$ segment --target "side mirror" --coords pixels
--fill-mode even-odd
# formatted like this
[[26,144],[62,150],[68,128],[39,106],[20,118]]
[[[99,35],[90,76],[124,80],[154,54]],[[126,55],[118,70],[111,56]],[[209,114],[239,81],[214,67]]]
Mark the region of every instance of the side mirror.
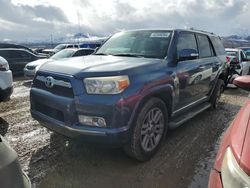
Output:
[[250,75],[245,75],[247,76],[240,76],[234,79],[233,84],[240,88],[245,90],[250,91]]
[[93,53],[93,54],[97,52],[98,51],[100,47],[96,47]]
[[197,50],[193,49],[185,49],[181,50],[177,55],[178,55],[178,61],[191,60],[197,59],[199,55]]

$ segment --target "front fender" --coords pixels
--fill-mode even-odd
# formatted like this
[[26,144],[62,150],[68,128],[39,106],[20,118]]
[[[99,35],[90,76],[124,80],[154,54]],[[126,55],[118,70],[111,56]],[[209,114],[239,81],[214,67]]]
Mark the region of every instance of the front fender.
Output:
[[174,89],[172,85],[170,84],[165,84],[163,85],[157,86],[144,91],[139,93],[138,94],[137,102],[135,104],[130,119],[128,123],[130,126],[134,124],[133,123],[137,115],[140,111],[142,107],[146,102],[146,101],[152,97],[158,97],[162,99],[165,103],[168,109],[169,116],[172,113],[173,109],[172,110],[173,106],[172,103],[174,95]]

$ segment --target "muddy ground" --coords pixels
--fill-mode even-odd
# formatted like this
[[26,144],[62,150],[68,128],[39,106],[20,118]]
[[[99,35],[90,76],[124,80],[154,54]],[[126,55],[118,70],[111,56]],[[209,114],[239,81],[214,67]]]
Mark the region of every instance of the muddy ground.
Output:
[[169,132],[162,148],[151,161],[144,163],[139,163],[125,156],[121,149],[114,149],[102,148],[88,144],[73,141],[51,132],[40,126],[38,122],[32,119],[29,112],[29,92],[30,82],[25,80],[19,79],[14,82],[14,92],[10,100],[4,103],[0,103],[0,132],[7,140],[13,148],[17,151],[22,168],[28,175],[32,181],[33,187],[50,188],[100,187],[130,187],[145,188],[149,187],[180,188],[186,188],[207,187],[208,176],[213,162],[218,145],[223,133],[247,98],[248,93],[239,89],[227,89],[222,96],[219,109],[215,111],[206,111],[194,118],[177,129]]

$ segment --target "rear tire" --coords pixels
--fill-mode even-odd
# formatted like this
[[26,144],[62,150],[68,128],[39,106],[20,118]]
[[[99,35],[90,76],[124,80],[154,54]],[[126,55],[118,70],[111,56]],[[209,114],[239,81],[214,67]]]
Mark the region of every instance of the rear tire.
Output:
[[168,116],[167,109],[165,103],[161,99],[157,98],[151,98],[143,105],[136,118],[134,124],[131,134],[130,140],[128,144],[126,144],[123,148],[127,155],[136,159],[139,161],[146,161],[152,158],[156,153],[160,147],[161,144],[165,137],[167,129]]
[[210,109],[214,110],[218,108],[219,99],[220,99],[222,93],[223,93],[225,86],[225,84],[223,80],[222,79],[218,79],[217,83],[214,90],[210,100],[211,104],[211,108]]

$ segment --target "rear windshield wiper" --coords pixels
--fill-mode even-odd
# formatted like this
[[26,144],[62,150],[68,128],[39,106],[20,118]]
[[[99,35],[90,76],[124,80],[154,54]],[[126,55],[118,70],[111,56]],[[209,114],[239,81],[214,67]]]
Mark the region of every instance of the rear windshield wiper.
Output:
[[122,53],[120,54],[111,54],[109,55],[118,56],[131,57],[142,57],[144,56],[133,54]]

